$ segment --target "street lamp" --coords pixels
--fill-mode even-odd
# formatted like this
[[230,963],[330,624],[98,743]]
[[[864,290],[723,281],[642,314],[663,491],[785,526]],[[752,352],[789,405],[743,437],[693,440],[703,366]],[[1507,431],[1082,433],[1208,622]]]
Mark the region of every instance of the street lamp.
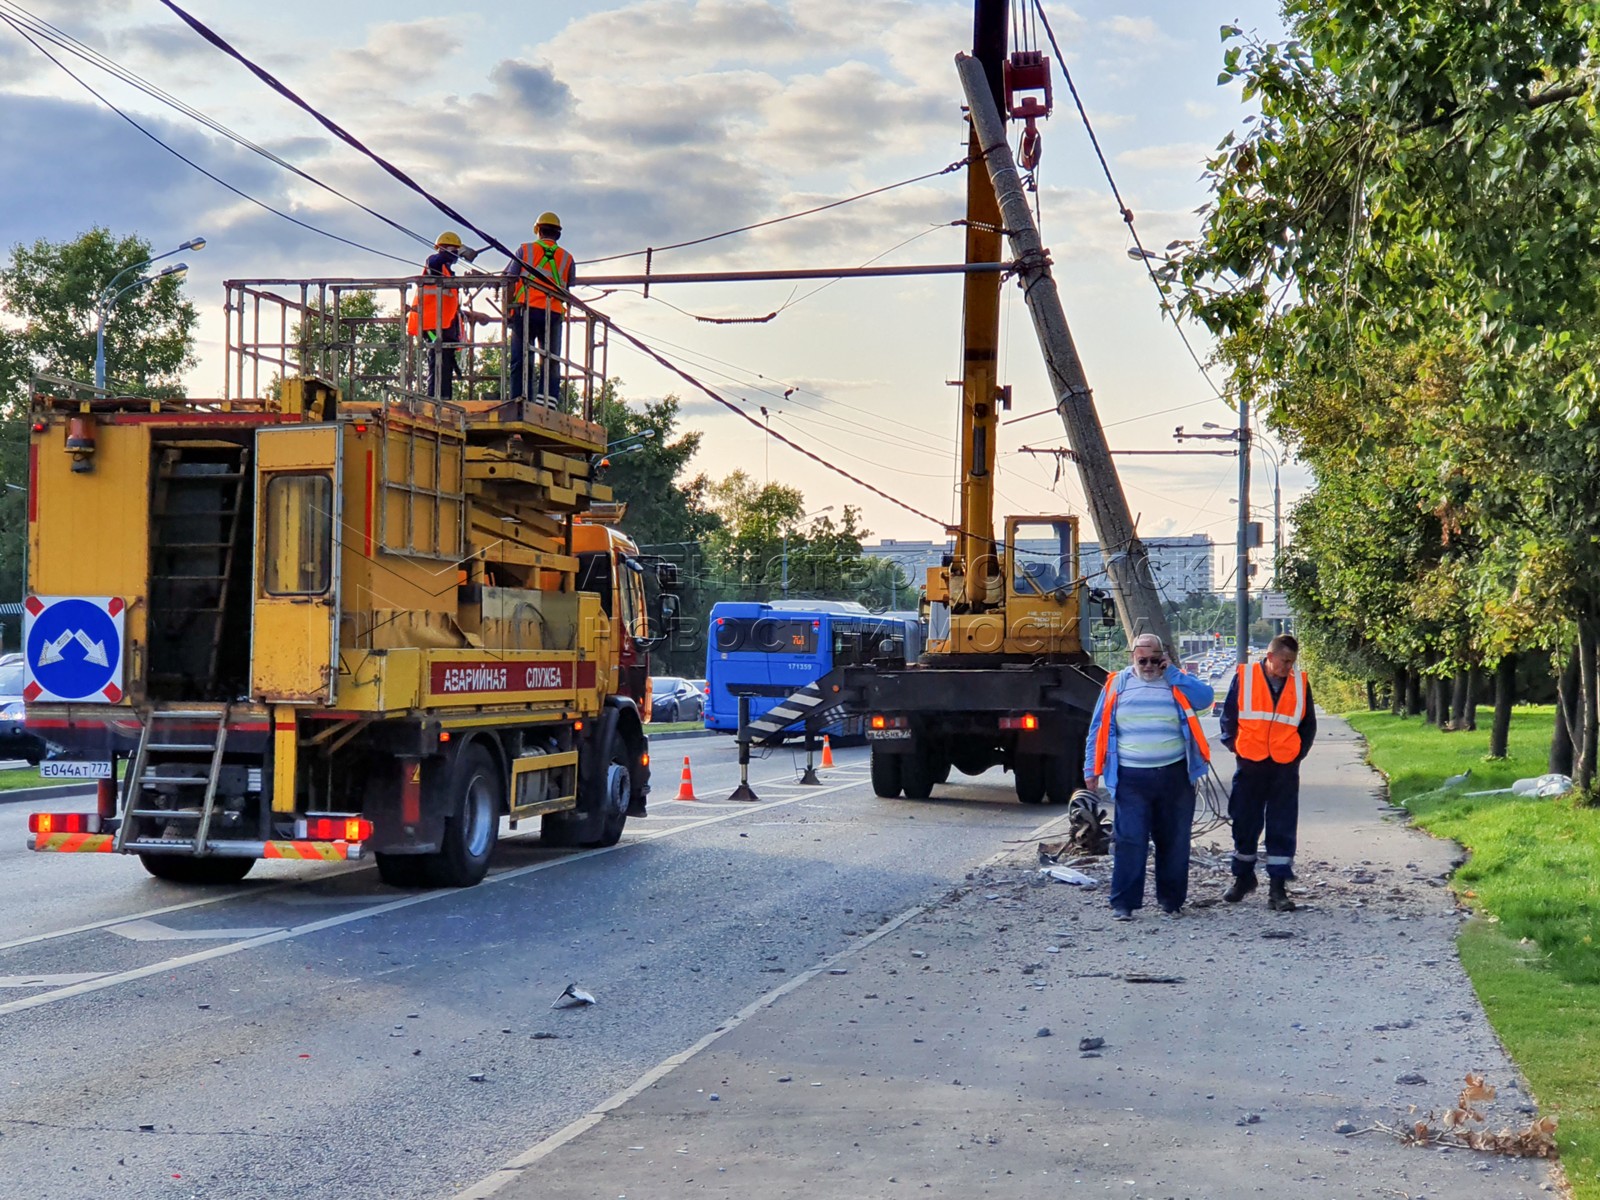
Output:
[[[783,535],[782,568],[782,576],[781,585],[783,597],[787,601],[789,594],[788,555],[789,530],[786,526]],[[834,506],[828,505],[811,513],[803,515],[799,520],[803,522],[832,510]]]
[[104,392],[106,387],[104,335],[108,312],[123,295],[167,276],[183,274],[188,269],[185,263],[174,264],[151,276],[141,278],[117,290],[117,283],[130,272],[141,270],[159,260],[189,250],[202,251],[207,244],[204,238],[196,237],[171,250],[124,268],[111,278],[97,299],[95,385],[97,391]]
[[1186,437],[1237,441],[1239,448],[1238,502],[1239,516],[1236,540],[1236,582],[1235,591],[1236,613],[1236,661],[1243,666],[1249,660],[1249,463],[1252,438],[1249,422],[1248,400],[1242,393],[1239,397],[1239,423],[1236,429],[1230,430],[1211,422],[1204,422],[1201,428],[1221,431],[1212,433],[1185,433],[1182,426],[1177,427],[1174,437],[1181,442]]

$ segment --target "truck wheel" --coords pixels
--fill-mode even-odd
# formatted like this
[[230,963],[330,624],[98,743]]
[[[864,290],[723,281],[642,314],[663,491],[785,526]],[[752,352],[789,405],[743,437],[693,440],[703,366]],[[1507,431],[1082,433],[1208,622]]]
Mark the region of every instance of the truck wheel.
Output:
[[937,768],[934,781],[937,785],[947,783],[952,769],[952,764],[948,756],[939,756],[937,763]]
[[[613,735],[606,747],[604,757],[595,769],[593,777],[587,778],[581,765],[577,810],[545,815],[541,821],[541,845],[553,848],[612,846],[619,841],[625,825],[630,798],[631,780],[625,744],[620,737]],[[587,831],[599,827],[599,836],[587,836]]]
[[1013,768],[1016,793],[1021,804],[1038,805],[1044,801],[1046,790],[1045,760],[1040,755],[1020,752],[1014,757]]
[[921,747],[904,756],[901,766],[901,781],[904,794],[908,799],[923,800],[929,798],[937,780],[939,764],[930,748]]
[[1053,805],[1064,805],[1069,803],[1073,793],[1082,788],[1084,783],[1080,762],[1073,754],[1047,757],[1043,759],[1043,782],[1048,802]]
[[897,798],[902,790],[902,756],[883,751],[874,743],[870,753],[870,776],[875,795],[882,798]]
[[427,881],[439,887],[469,887],[481,882],[487,872],[491,855],[497,840],[504,785],[501,772],[488,751],[480,745],[473,745],[456,760],[451,789],[451,801],[440,849],[433,854],[421,856]]
[[379,876],[383,883],[392,887],[409,889],[429,886],[427,855],[414,854],[391,854],[379,852],[374,855]]
[[146,871],[154,877],[169,882],[193,885],[225,885],[239,882],[250,872],[256,860],[251,858],[221,857],[192,857],[164,854],[144,854],[139,856]]
[[[627,764],[614,758],[607,766],[604,781],[604,791],[601,801],[604,820],[600,838],[591,845],[611,846],[620,841],[626,822],[631,790],[631,775]],[[616,754],[621,756],[620,740],[616,745]]]

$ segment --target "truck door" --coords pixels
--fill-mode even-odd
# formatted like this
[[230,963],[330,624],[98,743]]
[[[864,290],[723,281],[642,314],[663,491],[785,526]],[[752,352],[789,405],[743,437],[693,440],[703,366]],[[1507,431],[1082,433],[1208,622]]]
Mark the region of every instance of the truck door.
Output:
[[260,702],[332,704],[334,696],[339,606],[339,553],[336,532],[341,526],[341,429],[336,423],[262,429],[257,432],[256,560],[251,663],[251,695]]

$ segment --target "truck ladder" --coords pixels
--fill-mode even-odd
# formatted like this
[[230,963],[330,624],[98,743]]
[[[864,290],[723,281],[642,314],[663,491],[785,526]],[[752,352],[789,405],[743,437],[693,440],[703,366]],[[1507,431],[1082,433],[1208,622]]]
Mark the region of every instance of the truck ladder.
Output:
[[[228,733],[230,707],[225,704],[151,710],[144,724],[140,742],[127,777],[127,802],[113,849],[121,853],[147,841],[172,846],[175,840],[164,836],[165,827],[190,820],[195,823],[192,848],[195,855],[205,855]],[[157,808],[152,799],[161,787],[203,790],[195,806]],[[157,731],[179,721],[212,725],[209,741],[181,741]],[[148,836],[135,831],[135,822],[158,822],[162,832]],[[171,770],[176,766],[198,766],[203,762],[208,766],[205,775]]]
[[167,447],[154,477],[151,504],[153,609],[162,613],[167,638],[193,645],[192,672],[172,671],[171,652],[162,654],[155,673],[170,687],[180,691],[213,687],[224,633],[224,619],[235,568],[241,521],[246,517],[246,490],[252,480],[248,448],[208,445],[196,449],[211,456],[209,462],[186,459],[184,446]]

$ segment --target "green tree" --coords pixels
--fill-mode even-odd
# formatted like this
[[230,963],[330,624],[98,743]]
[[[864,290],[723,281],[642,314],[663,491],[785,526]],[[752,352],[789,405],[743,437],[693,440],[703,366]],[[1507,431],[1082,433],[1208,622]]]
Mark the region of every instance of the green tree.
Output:
[[[94,377],[96,302],[114,276],[150,258],[151,244],[136,236],[114,237],[107,229],[95,228],[70,242],[15,245],[0,275],[0,306],[11,320],[0,332],[0,482],[10,485],[0,489],[0,602],[20,597],[25,585],[22,572],[26,530],[24,496],[17,489],[26,487],[27,417],[34,375],[45,374],[89,383]],[[109,311],[105,334],[108,379],[120,390],[159,398],[182,395],[181,373],[194,364],[193,341],[196,311],[183,297],[178,277],[167,277],[124,295]],[[139,278],[130,270],[123,282]]]
[[[1589,466],[1599,445],[1600,252],[1585,214],[1600,200],[1600,173],[1590,63],[1597,40],[1597,6],[1546,0],[1493,0],[1467,7],[1444,0],[1289,0],[1284,9],[1291,38],[1267,44],[1225,27],[1224,81],[1240,81],[1261,112],[1242,135],[1228,137],[1210,166],[1213,196],[1201,235],[1169,275],[1186,289],[1181,303],[1215,332],[1236,389],[1266,410],[1317,471],[1320,489],[1335,471],[1364,472],[1317,451],[1326,442],[1349,454],[1352,438],[1324,436],[1336,422],[1312,407],[1333,394],[1386,457],[1408,465],[1403,481],[1420,511],[1439,520],[1438,572],[1425,581],[1434,602],[1467,609],[1433,640],[1412,636],[1430,670],[1505,640],[1506,598],[1525,606],[1536,581],[1550,610],[1535,623],[1570,620],[1582,660],[1578,778],[1593,781],[1600,739],[1600,481]],[[1404,387],[1417,411],[1371,405],[1386,356],[1414,354],[1418,387]]]

